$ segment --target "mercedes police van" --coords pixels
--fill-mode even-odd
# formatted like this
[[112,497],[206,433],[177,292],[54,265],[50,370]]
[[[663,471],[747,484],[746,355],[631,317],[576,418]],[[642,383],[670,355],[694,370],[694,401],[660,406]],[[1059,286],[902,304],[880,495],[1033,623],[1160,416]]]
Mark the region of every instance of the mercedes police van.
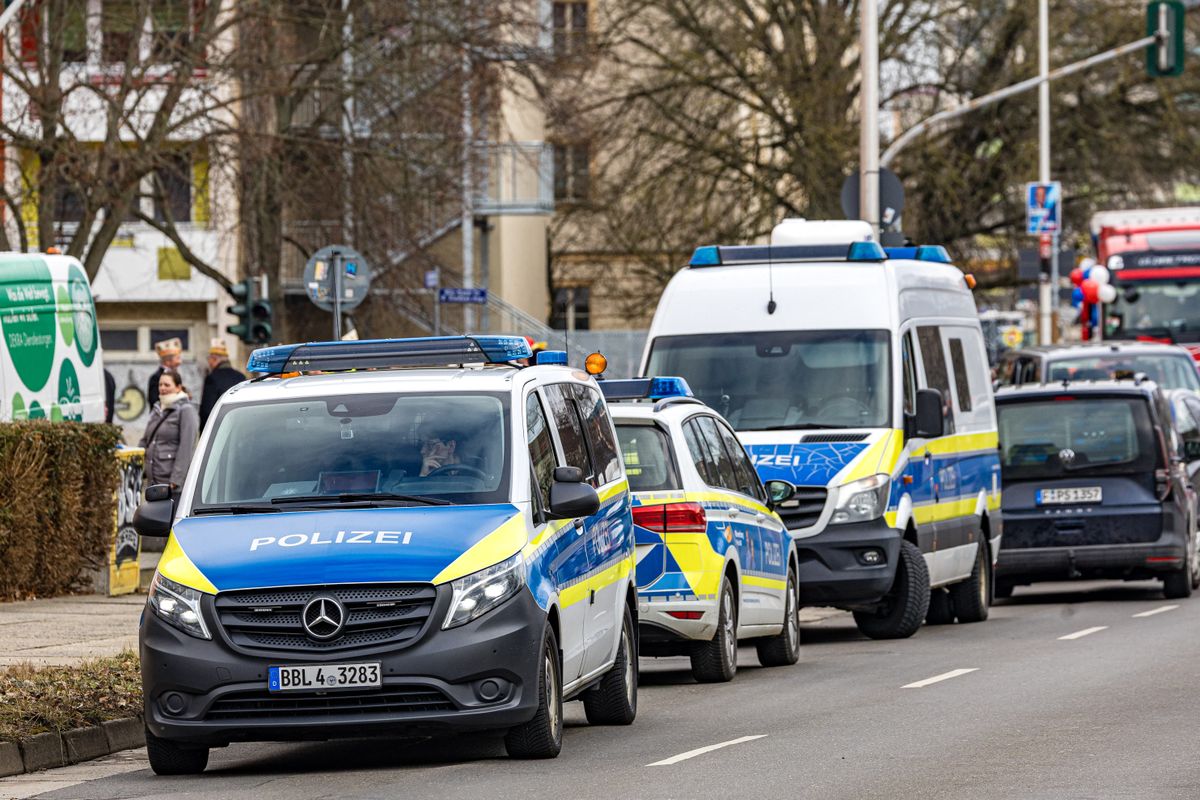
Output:
[[982,334],[968,281],[940,247],[881,248],[867,223],[788,220],[774,229],[770,246],[700,247],[663,292],[649,334],[641,372],[684,376],[698,398],[724,416],[736,430],[764,480],[783,479],[796,486],[794,494],[777,508],[797,543],[801,603],[851,609],[862,633],[874,638],[910,637],[922,623],[971,622],[986,619],[992,595],[992,572],[1000,542],[1000,472],[995,411]]
[[629,724],[635,717],[637,696],[637,609],[630,496],[612,421],[594,378],[567,365],[564,352],[541,352],[532,367],[515,366],[533,358],[524,338],[481,336],[286,345],[254,351],[247,370],[265,375],[222,396],[175,506],[166,487],[151,487],[135,521],[142,536],[170,536],[151,586],[140,632],[147,747],[152,768],[160,774],[201,772],[211,747],[252,740],[326,739],[391,733],[502,729],[512,757],[554,758],[562,745],[562,701],[579,697],[592,723]]

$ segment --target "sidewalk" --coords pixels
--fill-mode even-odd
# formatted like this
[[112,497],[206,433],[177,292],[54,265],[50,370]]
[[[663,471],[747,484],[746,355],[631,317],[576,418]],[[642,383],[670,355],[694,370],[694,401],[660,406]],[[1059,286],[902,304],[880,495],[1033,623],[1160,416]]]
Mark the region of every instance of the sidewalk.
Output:
[[25,662],[40,665],[70,665],[88,658],[115,655],[126,649],[137,650],[139,619],[146,600],[142,593],[117,597],[89,595],[6,603],[0,603],[0,667]]

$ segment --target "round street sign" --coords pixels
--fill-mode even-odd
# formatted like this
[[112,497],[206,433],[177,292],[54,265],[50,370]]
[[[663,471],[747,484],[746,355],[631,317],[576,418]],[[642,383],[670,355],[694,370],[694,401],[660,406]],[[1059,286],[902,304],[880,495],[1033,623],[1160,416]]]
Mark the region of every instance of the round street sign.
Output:
[[356,308],[366,298],[371,282],[371,270],[363,257],[351,247],[343,245],[331,245],[322,248],[311,256],[306,265],[303,281],[306,293],[314,304],[326,311],[334,311],[333,299],[340,285],[340,307],[343,312]]
[[1018,348],[1022,345],[1024,338],[1023,330],[1018,326],[1010,326],[1003,329],[1002,336],[1004,344],[1010,348]]

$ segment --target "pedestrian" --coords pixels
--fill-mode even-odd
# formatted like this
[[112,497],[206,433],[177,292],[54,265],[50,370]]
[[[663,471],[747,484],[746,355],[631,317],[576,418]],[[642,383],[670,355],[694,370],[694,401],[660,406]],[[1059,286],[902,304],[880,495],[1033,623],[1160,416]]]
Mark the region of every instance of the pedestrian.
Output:
[[146,430],[139,443],[145,450],[144,469],[148,485],[169,484],[173,494],[177,494],[184,481],[193,456],[199,431],[199,422],[197,409],[186,392],[179,372],[174,369],[163,369],[158,386],[159,399],[152,408]]
[[183,346],[180,338],[172,338],[157,342],[153,345],[160,360],[160,365],[150,378],[146,395],[147,401],[147,407],[153,408],[159,399],[159,381],[164,370],[178,370],[181,364]]
[[200,428],[206,427],[208,419],[219,398],[232,387],[246,380],[245,375],[231,366],[229,352],[225,339],[215,338],[211,342],[208,357],[209,372],[204,382],[199,413]]
[[115,378],[106,367],[103,371],[105,383],[105,424],[112,424],[114,416],[115,406],[116,384]]

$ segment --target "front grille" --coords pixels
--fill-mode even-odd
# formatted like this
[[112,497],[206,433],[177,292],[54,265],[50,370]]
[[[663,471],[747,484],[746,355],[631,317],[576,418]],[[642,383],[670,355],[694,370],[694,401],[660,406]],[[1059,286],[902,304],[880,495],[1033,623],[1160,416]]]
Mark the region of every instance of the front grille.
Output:
[[[216,595],[215,606],[219,623],[231,642],[240,648],[255,650],[328,653],[359,648],[405,644],[415,639],[423,629],[432,611],[437,589],[428,585],[397,584],[364,586],[315,586],[273,590],[254,590],[227,592]],[[327,641],[312,639],[304,630],[301,617],[304,606],[316,595],[333,596],[346,608],[346,623],[339,636]]]
[[348,715],[361,716],[412,713],[451,712],[457,708],[441,691],[431,687],[398,685],[370,691],[336,692],[325,694],[312,694],[282,695],[261,691],[235,693],[215,701],[205,714],[205,720],[222,721],[253,720]]
[[820,433],[818,434],[807,434],[801,438],[801,443],[850,443],[861,442],[867,439],[870,433]]
[[828,492],[826,488],[810,487],[797,487],[793,497],[779,506],[777,511],[788,529],[795,530],[811,527],[817,522],[824,508]]

